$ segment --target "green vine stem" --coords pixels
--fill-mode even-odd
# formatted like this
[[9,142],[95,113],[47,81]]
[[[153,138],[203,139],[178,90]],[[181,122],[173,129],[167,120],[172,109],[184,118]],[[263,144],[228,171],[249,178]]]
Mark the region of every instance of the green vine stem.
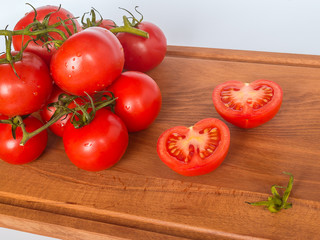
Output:
[[[61,94],[58,101],[54,103],[49,104],[48,106],[55,106],[56,109],[50,120],[41,127],[32,132],[27,132],[27,131],[23,122],[23,116],[16,116],[11,119],[6,119],[0,120],[0,124],[11,124],[13,128],[13,136],[15,139],[15,130],[17,127],[21,127],[23,134],[23,136],[20,142],[20,146],[24,146],[28,140],[46,129],[63,117],[69,114],[73,114],[72,118],[77,115],[78,120],[71,120],[73,124],[76,128],[82,127],[90,123],[93,119],[96,111],[102,108],[110,106],[112,110],[116,100],[113,94],[109,92],[112,96],[106,95],[100,95],[95,102],[89,95],[88,97],[89,101],[84,99],[78,96]],[[87,102],[83,105],[79,105],[75,100],[79,98]],[[68,106],[72,102],[77,106],[74,108],[68,108]],[[64,97],[63,101],[60,100]],[[104,97],[106,99],[101,99]]]
[[123,18],[124,26],[118,26],[120,27],[113,28],[108,31],[111,31],[113,33],[125,32],[136,35],[146,38],[149,38],[149,34],[146,32],[132,26],[132,25],[126,16],[123,16]]

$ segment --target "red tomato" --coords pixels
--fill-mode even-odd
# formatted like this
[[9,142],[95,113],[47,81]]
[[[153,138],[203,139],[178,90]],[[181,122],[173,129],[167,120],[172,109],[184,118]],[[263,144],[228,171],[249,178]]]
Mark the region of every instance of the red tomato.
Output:
[[269,80],[257,80],[249,84],[236,81],[228,81],[216,87],[213,92],[212,96],[214,105],[218,113],[227,121],[241,128],[251,128],[256,127],[272,119],[279,110],[282,102],[283,94],[281,87],[276,83]]
[[[52,89],[52,80],[49,73],[49,70],[45,62],[38,56],[32,53],[24,52],[21,60],[14,63],[14,66],[20,78],[16,76],[10,64],[0,64],[0,114],[12,117],[18,115],[25,115],[30,114],[40,109],[45,104],[51,93]],[[3,54],[0,58],[5,58]]]
[[106,29],[99,27],[90,27],[72,36],[63,44],[52,58],[50,67],[53,79],[59,87],[65,91],[74,95],[86,95],[86,93],[91,94],[104,89],[114,81],[121,73],[123,69],[124,59],[123,48],[113,33]]
[[[12,128],[10,124],[4,124],[0,123],[0,159],[12,164],[22,164],[30,162],[38,158],[42,154],[46,147],[48,139],[48,135],[46,129],[28,140],[24,146],[19,146],[22,139],[22,131],[20,126],[16,130],[16,139],[13,139],[11,128]],[[30,116],[24,119],[24,123],[26,128],[26,131],[31,132],[43,126],[42,122],[33,116]],[[4,119],[3,117],[0,119]]]
[[[51,16],[49,21],[49,25],[52,25],[60,21],[60,19],[64,20],[70,18],[75,18],[70,12],[65,9],[54,6],[47,5],[37,8],[37,15],[36,19],[42,23],[46,15],[50,13],[55,12]],[[43,58],[47,64],[49,64],[52,56],[56,51],[56,49],[53,44],[49,45],[49,52],[40,40],[35,42],[31,41],[25,51],[33,52]],[[24,17],[20,19],[16,25],[15,24],[14,30],[19,30],[24,29],[28,25],[33,22],[35,14],[33,10],[28,12]],[[15,35],[17,36],[13,36],[13,45],[16,51],[20,51],[23,43],[24,44],[32,38],[29,36]],[[58,40],[62,40],[62,37],[57,33],[53,32],[49,34],[53,39]],[[65,21],[66,24],[71,33],[74,33],[73,26],[71,21]],[[61,30],[65,33],[67,37],[69,36],[66,30],[62,25],[56,28]],[[76,19],[74,19],[76,26],[78,32],[80,30],[80,26]]]
[[171,128],[162,133],[158,140],[157,147],[157,151],[160,158],[165,164],[173,170],[182,175],[189,176],[193,176],[206,174],[217,168],[223,161],[227,155],[230,143],[230,132],[228,127],[220,120],[213,118],[208,118],[197,122],[194,126],[190,127],[179,126]]
[[79,168],[89,171],[100,171],[109,168],[119,161],[125,152],[128,144],[128,133],[125,125],[120,118],[107,109],[101,109],[97,111],[95,116],[91,123],[81,128],[76,129],[69,120],[66,126],[63,136],[63,141],[66,153],[70,160]]
[[[40,110],[40,114],[41,118],[45,123],[49,121],[54,113],[56,109],[55,107],[49,107],[48,109],[47,105],[50,103],[57,102],[60,95],[61,94],[66,93],[61,89],[55,85],[54,85],[52,93],[46,105]],[[70,119],[71,115],[70,114],[61,118],[49,127],[50,130],[56,135],[61,137],[63,136],[64,128],[69,119]]]
[[125,59],[125,64],[124,68],[128,70],[134,70],[144,72],[148,71],[154,68],[160,64],[163,60],[165,56],[167,47],[167,43],[166,38],[164,34],[161,29],[152,23],[148,22],[141,22],[135,27],[146,32],[149,34],[149,38],[146,38],[128,33],[119,33],[116,35],[120,41],[124,49]]
[[162,101],[161,93],[159,88],[156,82],[152,78],[142,72],[128,71],[121,74],[120,76],[107,90],[111,91],[117,99],[116,98],[115,112],[125,123],[129,132],[134,132],[146,129],[152,124],[160,112]]
[[115,26],[115,25],[114,21],[107,19],[103,19],[99,25],[99,27],[101,27],[109,30],[110,29],[114,28]]

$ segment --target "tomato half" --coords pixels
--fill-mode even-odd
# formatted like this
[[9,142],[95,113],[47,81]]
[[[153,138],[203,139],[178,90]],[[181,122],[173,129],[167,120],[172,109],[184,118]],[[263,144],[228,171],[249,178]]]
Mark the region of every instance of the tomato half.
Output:
[[251,128],[256,127],[272,119],[276,115],[280,108],[283,97],[283,92],[280,86],[275,82],[268,80],[257,80],[251,83],[245,83],[238,81],[228,81],[217,86],[214,90],[212,96],[214,105],[217,112],[227,121],[241,128]]
[[162,98],[160,90],[157,84],[151,77],[146,74],[141,72],[132,71],[128,71],[121,74],[120,76],[107,90],[111,91],[117,99],[116,98],[115,112],[125,123],[129,132],[136,132],[148,128],[154,121],[158,115],[160,111],[162,102]]
[[77,129],[72,125],[70,121],[66,125],[63,136],[63,140],[65,151],[71,162],[80,168],[89,171],[100,171],[108,168],[112,166],[120,160],[126,149],[128,144],[128,133],[125,125],[119,117],[114,114],[109,110],[103,108],[97,111],[93,120],[89,124]]
[[[18,115],[25,115],[30,114],[40,109],[45,104],[51,93],[52,89],[52,79],[51,79],[48,67],[44,61],[38,56],[29,52],[24,52],[23,55],[22,60],[18,61],[13,64],[16,71],[19,77],[15,74],[10,64],[0,64],[0,114],[2,114],[11,117]],[[0,58],[5,58],[3,54]]]
[[148,71],[154,68],[160,64],[163,60],[165,56],[167,48],[167,41],[165,35],[159,27],[152,23],[143,21],[135,27],[139,29],[148,33],[150,38],[146,38],[128,33],[119,33],[116,35],[120,41],[124,49],[125,59],[125,64],[124,68],[127,70],[132,70],[144,72]]
[[74,95],[80,95],[93,94],[97,91],[101,91],[111,84],[122,72],[124,63],[124,56],[123,49],[120,43],[113,33],[106,29],[99,27],[91,27],[71,36],[59,49],[52,57],[50,67],[53,79],[58,86],[65,91]]
[[[39,22],[43,22],[44,19],[47,14],[52,13],[52,14],[49,20],[49,25],[52,25],[62,20],[65,20],[70,18],[74,18],[74,17],[70,12],[63,8],[60,8],[57,6],[46,5],[38,8],[36,8],[37,12],[37,16],[36,18]],[[31,41],[28,45],[25,51],[32,52],[43,58],[46,63],[49,64],[52,56],[56,51],[56,48],[51,44],[48,45],[49,51],[40,40],[36,42]],[[28,25],[33,22],[35,14],[33,10],[25,14],[25,16],[20,19],[15,26],[13,30],[19,30],[23,29]],[[17,36],[13,36],[13,45],[16,51],[20,51],[23,43],[24,44],[32,38],[29,36],[15,35]],[[62,40],[62,37],[57,33],[53,32],[49,34],[52,39],[58,40]],[[70,32],[74,34],[74,30],[71,21],[65,21],[66,25],[67,25]],[[57,28],[65,33],[67,37],[69,36],[64,26],[58,26]],[[77,20],[75,18],[74,20],[75,25],[78,31],[80,30],[80,26]]]
[[[16,130],[16,139],[13,138],[10,124],[6,124],[0,123],[0,159],[12,164],[23,164],[28,163],[38,158],[42,154],[46,147],[48,139],[48,134],[46,130],[43,131],[28,140],[24,146],[20,146],[23,134],[20,126]],[[43,126],[42,122],[33,116],[29,116],[23,120],[26,128],[27,132],[31,132]],[[0,119],[5,119],[4,117],[0,117]]]
[[217,168],[223,161],[227,155],[230,144],[230,133],[229,129],[225,123],[218,119],[212,118],[208,118],[200,121],[191,127],[179,126],[171,128],[162,133],[159,138],[157,144],[157,151],[160,158],[166,165],[179,174],[187,176],[193,176],[206,174]]

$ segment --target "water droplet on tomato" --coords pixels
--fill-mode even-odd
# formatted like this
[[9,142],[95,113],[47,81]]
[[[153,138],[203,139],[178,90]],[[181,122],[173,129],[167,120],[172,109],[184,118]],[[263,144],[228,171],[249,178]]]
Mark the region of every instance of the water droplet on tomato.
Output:
[[75,69],[75,66],[72,66],[72,69]]
[[33,95],[36,96],[38,95],[38,92],[33,92]]
[[77,57],[81,57],[82,55],[79,51],[76,55]]
[[91,147],[92,145],[92,143],[85,143],[84,146],[87,147]]
[[68,63],[66,61],[65,65],[66,69],[68,67]]
[[126,105],[125,108],[128,112],[131,108],[131,106],[130,105]]
[[67,76],[70,78],[73,76],[70,74]]
[[71,59],[74,61],[77,59],[75,58]]

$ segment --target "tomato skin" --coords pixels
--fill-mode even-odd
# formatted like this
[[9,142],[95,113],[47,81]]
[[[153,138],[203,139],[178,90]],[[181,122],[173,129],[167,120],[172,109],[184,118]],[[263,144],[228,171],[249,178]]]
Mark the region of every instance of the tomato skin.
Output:
[[[10,64],[0,64],[0,114],[2,114],[11,117],[18,115],[25,115],[30,114],[40,109],[45,104],[51,93],[52,89],[52,80],[50,76],[49,70],[45,62],[38,56],[32,53],[26,52],[23,55],[22,60],[14,63],[14,66],[20,79],[14,73]],[[3,54],[0,58],[6,57]]]
[[[53,89],[53,90],[46,104],[39,112],[42,120],[46,123],[50,120],[55,111],[55,107],[49,107],[48,109],[47,105],[54,102],[57,102],[60,95],[61,94],[66,94],[66,92],[61,89],[55,85],[54,84]],[[61,118],[49,127],[50,130],[56,135],[62,137],[63,135],[64,129],[71,116],[69,113],[68,115]]]
[[91,123],[79,129],[74,128],[70,121],[67,124],[63,136],[63,141],[66,153],[73,164],[82,169],[89,171],[100,171],[109,168],[118,162],[124,154],[128,144],[128,133],[125,125],[120,118],[107,109],[101,109],[97,111],[95,116]]
[[[16,130],[16,139],[13,139],[12,135],[11,126],[10,124],[4,124],[0,123],[0,159],[1,159],[11,164],[23,164],[28,163],[35,160],[42,154],[46,147],[48,139],[48,134],[46,130],[43,131],[28,140],[24,146],[19,146],[22,138],[22,131],[20,126]],[[29,116],[23,120],[27,131],[31,132],[43,126],[42,122],[33,116]],[[2,116],[0,119],[4,119]]]
[[120,77],[106,90],[113,92],[114,96],[117,98],[115,108],[115,113],[123,120],[126,125],[129,132],[135,132],[143,130],[149,127],[154,121],[158,115],[160,111],[162,103],[162,98],[160,90],[156,82],[150,77],[146,74],[141,72],[133,71],[128,71],[121,74]]
[[114,28],[115,24],[112,20],[108,19],[103,19],[99,25],[99,27],[101,27],[109,30],[113,28]]
[[122,73],[124,62],[124,55],[122,46],[113,33],[106,29],[99,27],[91,27],[71,36],[59,49],[52,58],[50,66],[52,76],[55,82],[60,88],[69,93],[75,95],[80,95],[93,94],[94,92],[103,90],[115,80]]
[[[48,5],[36,8],[37,12],[37,17],[36,19],[40,22],[42,22],[47,14],[54,12],[51,16],[49,21],[49,25],[55,24],[60,21],[59,17],[63,20],[70,18],[74,18],[74,17],[70,12],[63,8],[58,11],[59,7],[55,6]],[[42,58],[49,66],[52,55],[58,50],[54,46],[49,45],[50,52],[44,47],[42,42],[38,40],[36,43],[32,41],[29,43],[25,51],[31,52],[36,54]],[[32,10],[19,20],[15,26],[13,30],[19,30],[24,29],[28,25],[33,22],[34,16],[34,11]],[[32,38],[28,36],[15,35],[17,36],[13,36],[13,46],[16,51],[20,51],[22,44],[26,44],[25,43]],[[51,32],[53,33],[48,34],[56,40],[62,40],[62,37],[57,33]],[[68,29],[74,34],[74,30],[71,21],[67,21]],[[69,36],[67,32],[63,26],[59,26],[57,29],[61,30],[65,33],[67,37]],[[80,30],[80,26],[77,20],[75,18],[74,22],[78,31]]]
[[193,126],[188,128],[184,126],[178,126],[165,130],[160,136],[157,143],[157,152],[160,159],[170,168],[181,175],[188,176],[194,176],[203,175],[211,172],[221,165],[221,164],[226,157],[230,146],[230,133],[229,129],[225,123],[218,119],[212,118],[207,118],[198,122]]
[[125,59],[125,64],[124,68],[127,70],[133,70],[137,71],[146,72],[154,68],[160,64],[163,60],[165,56],[167,47],[167,41],[165,36],[161,29],[152,23],[143,21],[135,27],[146,32],[149,34],[149,38],[146,38],[128,33],[121,33],[121,32],[116,35],[121,43],[124,49]]
[[[245,83],[238,81],[228,81],[217,86],[212,93],[212,97],[215,108],[218,113],[227,121],[239,127],[244,128],[253,128],[261,125],[267,122],[273,118],[277,113],[280,109],[283,97],[283,92],[280,86],[276,83],[272,81],[268,80],[261,79],[255,81],[251,83]],[[249,96],[254,96],[254,94],[257,94],[258,90],[263,88],[265,86],[269,92],[260,93],[263,99],[257,99],[257,101],[249,101],[244,97],[242,101],[247,101],[247,103],[241,103],[241,110],[236,110],[225,105],[226,103],[222,101],[222,94],[228,94],[226,93],[221,93],[226,89],[231,88],[238,89],[242,89],[244,93],[244,95],[249,91]],[[234,101],[241,101],[238,99],[231,99]],[[254,110],[253,104],[257,105]],[[263,102],[264,98],[266,102]]]

